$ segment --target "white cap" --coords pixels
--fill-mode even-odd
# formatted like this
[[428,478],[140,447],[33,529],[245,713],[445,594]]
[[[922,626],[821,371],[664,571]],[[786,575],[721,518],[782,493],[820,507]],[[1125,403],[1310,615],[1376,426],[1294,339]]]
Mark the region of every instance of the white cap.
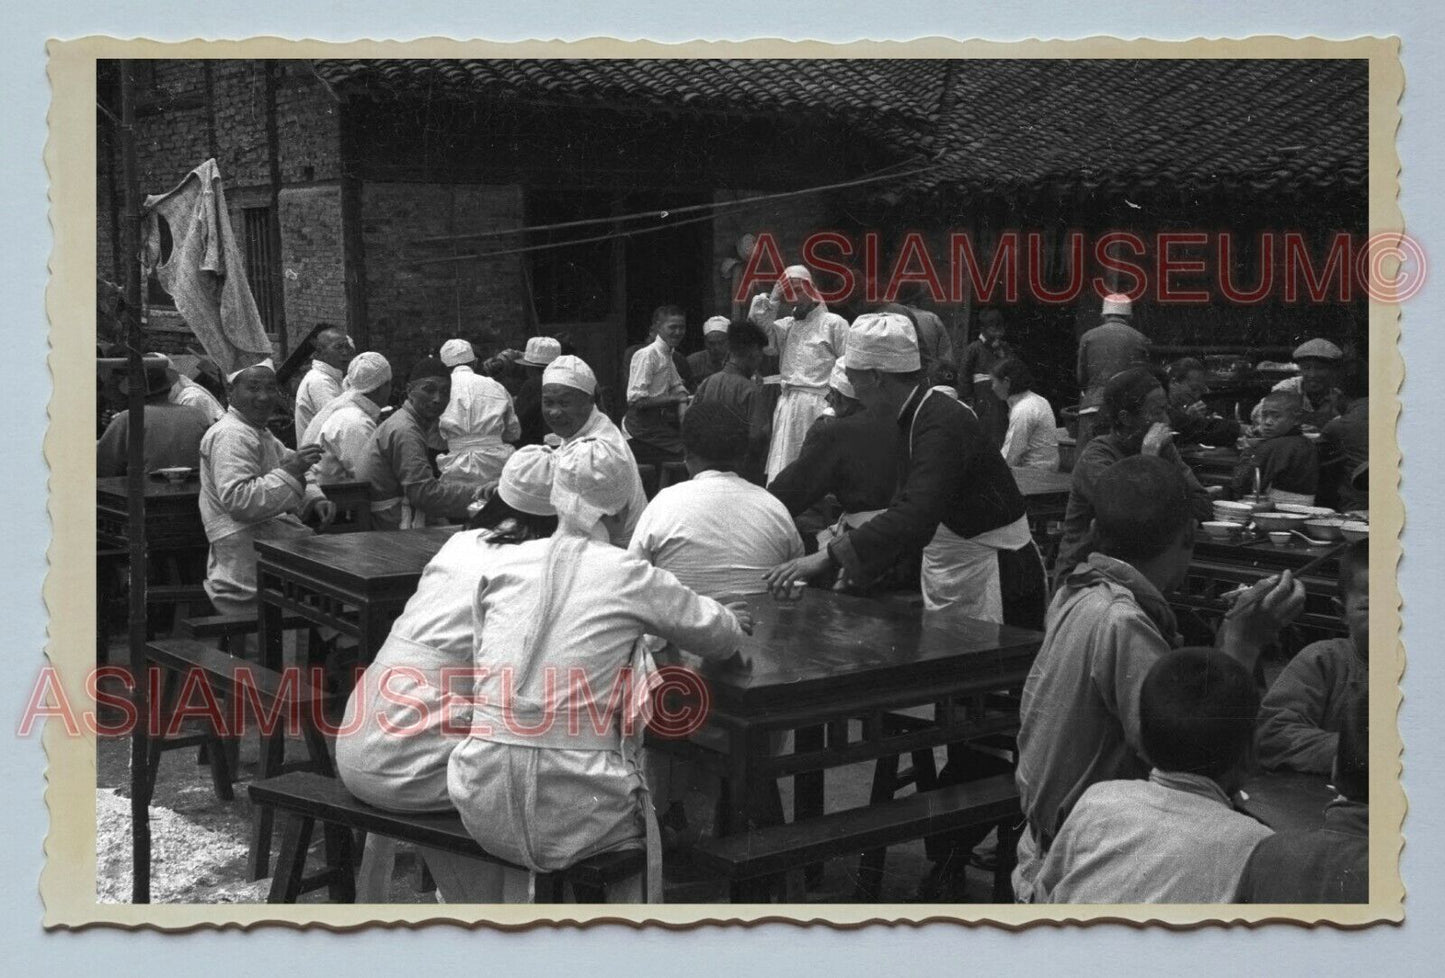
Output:
[[378,389],[393,378],[392,368],[384,356],[376,352],[368,351],[357,355],[352,360],[347,369],[343,388],[361,393],[369,393]]
[[1103,300],[1102,311],[1103,316],[1115,315],[1128,317],[1132,315],[1132,302],[1127,295],[1119,293],[1108,294]]
[[720,333],[727,334],[730,323],[727,317],[721,316],[712,316],[703,323],[702,329],[705,336],[714,333]]
[[908,318],[898,313],[867,313],[858,317],[848,330],[846,345],[847,366],[859,370],[875,369],[896,374],[920,370],[921,362],[915,328]]
[[443,364],[450,367],[474,362],[477,358],[473,348],[467,340],[453,338],[445,342],[440,351],[440,358]]
[[521,360],[526,365],[537,367],[545,367],[561,355],[561,346],[559,341],[552,337],[540,336],[535,336],[528,339]]
[[838,357],[835,361],[830,375],[829,386],[848,398],[856,400],[856,395],[853,388],[846,375],[847,359],[846,355]]
[[558,356],[549,363],[542,375],[542,385],[554,384],[571,387],[589,394],[594,394],[597,387],[597,380],[591,368],[580,358],[574,355]]
[[272,358],[268,357],[259,362],[241,367],[227,374],[226,379],[228,383],[233,383],[242,372],[253,367],[260,367],[275,372],[275,367]]
[[1312,358],[1333,361],[1342,360],[1344,355],[1340,347],[1323,338],[1314,338],[1303,343],[1293,351],[1292,359],[1296,360]]
[[541,516],[557,515],[551,500],[555,469],[554,453],[551,449],[537,445],[527,445],[517,450],[506,462],[500,475],[497,493],[507,505],[520,512]]
[[631,501],[633,480],[624,476],[626,468],[636,472],[635,460],[627,449],[596,438],[588,437],[573,442],[556,451],[551,501],[559,518],[565,523],[584,532],[590,531],[602,517],[620,512]]
[[786,267],[780,278],[806,282],[811,285],[813,281],[810,270],[806,266],[800,265]]

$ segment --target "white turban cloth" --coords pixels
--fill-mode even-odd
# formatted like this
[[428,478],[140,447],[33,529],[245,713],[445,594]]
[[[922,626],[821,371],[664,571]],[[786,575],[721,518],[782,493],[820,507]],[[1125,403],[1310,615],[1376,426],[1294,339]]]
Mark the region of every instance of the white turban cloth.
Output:
[[497,493],[507,505],[520,512],[541,516],[557,515],[551,500],[555,470],[555,459],[552,449],[536,445],[528,445],[519,449],[507,460],[501,472]]
[[237,377],[244,371],[253,367],[260,367],[275,372],[275,366],[272,358],[268,357],[257,363],[247,365],[239,368],[226,375],[226,379],[228,383],[234,383]]
[[706,320],[703,324],[702,330],[704,335],[715,333],[727,334],[730,324],[728,318],[723,316],[713,316]]
[[368,351],[356,355],[349,364],[343,384],[343,391],[354,391],[365,394],[375,391],[392,379],[392,368],[384,356],[376,352]]
[[470,363],[477,359],[473,348],[468,341],[461,339],[450,339],[442,345],[440,352],[440,358],[443,364],[450,367]]
[[595,393],[597,386],[597,380],[591,368],[580,358],[574,355],[557,356],[545,369],[542,378],[543,385],[554,384],[571,387],[590,395]]
[[847,378],[846,369],[848,365],[846,355],[838,357],[835,361],[830,375],[829,386],[847,398],[857,400],[856,395],[853,387]]
[[635,464],[627,449],[599,439],[588,437],[573,442],[556,451],[555,471],[551,500],[559,519],[573,531],[588,534],[604,516],[615,515],[627,506],[632,497],[630,481],[619,476],[624,467]]
[[850,327],[847,335],[846,348],[847,367],[859,370],[875,369],[886,372],[901,373],[916,371],[922,368],[915,328],[905,316],[895,313],[867,313],[858,317]]

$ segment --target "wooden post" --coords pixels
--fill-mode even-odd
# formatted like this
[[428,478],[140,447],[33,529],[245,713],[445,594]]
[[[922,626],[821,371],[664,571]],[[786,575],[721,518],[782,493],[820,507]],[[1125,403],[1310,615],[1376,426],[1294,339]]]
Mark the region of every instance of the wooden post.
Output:
[[126,311],[127,376],[129,380],[127,474],[129,574],[129,657],[136,717],[131,734],[131,788],[133,860],[133,903],[150,902],[151,839],[148,812],[151,779],[147,769],[149,749],[147,722],[149,710],[145,664],[147,626],[144,441],[145,373],[142,359],[140,239],[141,204],[136,163],[134,127],[135,110],[135,66],[132,60],[121,61],[121,121],[119,132],[122,160],[124,288]]

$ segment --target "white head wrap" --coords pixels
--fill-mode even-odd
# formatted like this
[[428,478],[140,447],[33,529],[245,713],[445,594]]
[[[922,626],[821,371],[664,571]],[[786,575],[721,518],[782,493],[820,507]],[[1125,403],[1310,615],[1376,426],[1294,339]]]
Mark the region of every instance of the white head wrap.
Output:
[[551,500],[561,521],[574,531],[585,534],[590,532],[602,517],[618,513],[630,502],[632,482],[620,474],[624,466],[635,466],[635,461],[626,449],[597,438],[583,438],[557,450]]
[[703,323],[702,329],[705,336],[714,333],[720,333],[727,334],[730,323],[727,317],[721,316],[712,316]]
[[846,345],[847,366],[859,370],[875,369],[886,372],[901,373],[916,371],[922,368],[915,328],[908,318],[898,313],[867,313],[858,317],[848,330]]
[[343,385],[343,391],[354,391],[364,394],[373,392],[392,379],[392,369],[386,358],[379,353],[368,351],[354,357],[348,367]]
[[1342,360],[1344,355],[1340,347],[1324,338],[1313,338],[1302,344],[1293,351],[1292,359],[1297,361],[1301,359],[1313,358],[1336,361]]
[[1129,317],[1132,313],[1132,302],[1126,294],[1115,293],[1106,296],[1103,301],[1102,316],[1115,315]]
[[828,385],[847,398],[856,400],[856,394],[846,375],[847,359],[846,355],[837,358],[834,363]]
[[590,395],[595,393],[597,386],[597,380],[591,368],[579,357],[572,355],[565,355],[554,358],[543,372],[542,381],[543,385],[554,384],[571,387]]
[[477,359],[474,349],[468,341],[454,338],[445,342],[440,351],[440,358],[443,364],[450,367],[470,363]]
[[805,282],[812,286],[813,282],[810,270],[806,266],[800,265],[786,267],[782,275],[782,278],[795,280]]
[[522,363],[536,367],[545,367],[561,355],[561,343],[553,337],[535,336],[528,339],[521,359]]
[[227,374],[226,379],[228,383],[233,383],[242,372],[253,367],[262,367],[275,373],[275,367],[272,358],[268,357],[259,362],[241,367]]
[[551,500],[555,469],[554,453],[550,449],[536,445],[527,445],[517,450],[507,461],[502,470],[497,490],[498,494],[506,504],[521,512],[541,516],[557,515]]

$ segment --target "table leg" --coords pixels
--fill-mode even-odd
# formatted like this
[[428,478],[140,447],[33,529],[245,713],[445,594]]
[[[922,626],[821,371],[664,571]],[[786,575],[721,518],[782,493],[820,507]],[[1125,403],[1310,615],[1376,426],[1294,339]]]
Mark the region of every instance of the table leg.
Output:
[[[820,817],[824,814],[825,774],[823,770],[801,772],[794,776],[794,791],[793,818],[794,822]],[[821,751],[825,744],[825,727],[821,725],[797,729],[794,735],[794,752],[801,754],[807,752]],[[818,863],[807,866],[804,871],[804,885],[811,889],[821,885],[823,874],[823,865]]]
[[[285,668],[283,657],[282,612],[279,606],[266,601],[262,590],[258,608],[258,639],[260,660],[263,667],[277,671]],[[253,814],[251,848],[249,856],[251,879],[260,879],[267,875],[269,863],[274,814],[270,806],[258,806]],[[275,728],[268,734],[263,731],[260,735],[257,780],[263,780],[280,772],[284,761],[285,717],[283,710],[278,714]]]

